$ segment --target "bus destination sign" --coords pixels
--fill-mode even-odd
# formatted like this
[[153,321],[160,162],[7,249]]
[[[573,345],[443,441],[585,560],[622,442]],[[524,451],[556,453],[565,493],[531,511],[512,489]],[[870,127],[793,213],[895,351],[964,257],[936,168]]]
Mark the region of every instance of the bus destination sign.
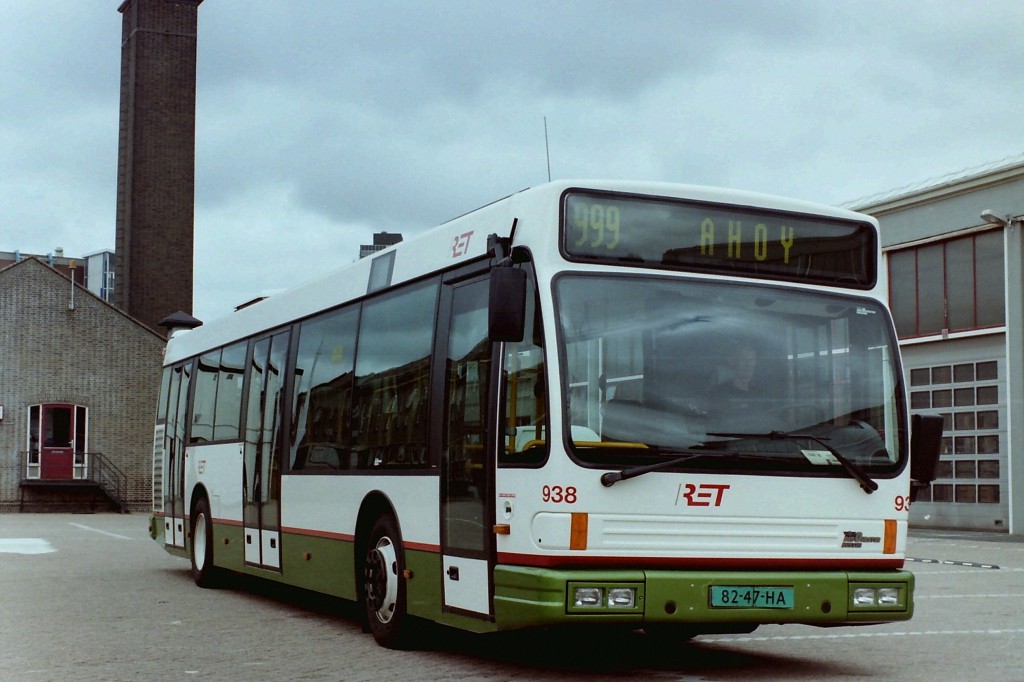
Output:
[[873,227],[867,222],[710,203],[669,200],[601,193],[573,192],[564,196],[562,246],[570,260],[774,279],[865,289],[875,285],[876,236]]

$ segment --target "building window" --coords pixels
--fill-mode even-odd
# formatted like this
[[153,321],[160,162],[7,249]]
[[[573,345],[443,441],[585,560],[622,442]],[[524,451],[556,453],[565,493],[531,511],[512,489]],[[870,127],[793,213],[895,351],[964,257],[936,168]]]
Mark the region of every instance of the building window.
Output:
[[[997,229],[936,243],[888,252],[888,261],[890,288],[890,303],[899,337],[903,338],[1004,325],[1003,233]],[[973,365],[956,365],[956,381],[973,381],[975,369]],[[969,366],[971,377],[965,374]]]
[[976,413],[977,419],[977,428],[982,429],[998,429],[999,425],[998,410],[987,410],[985,411],[980,411]]
[[923,491],[918,498],[921,502],[971,504],[999,504],[1003,498],[1001,491],[1004,483],[1006,455],[1001,452],[1005,441],[1000,430],[999,401],[1000,382],[998,361],[987,361],[913,368],[906,370],[913,389],[910,393],[912,411],[933,411],[937,408],[947,408],[942,412],[944,433],[941,442],[941,457],[936,470],[936,480],[929,490]]
[[953,502],[953,486],[948,484],[934,484],[932,487],[932,502]]
[[998,485],[979,485],[978,488],[977,501],[980,503],[1000,503],[1000,490]]

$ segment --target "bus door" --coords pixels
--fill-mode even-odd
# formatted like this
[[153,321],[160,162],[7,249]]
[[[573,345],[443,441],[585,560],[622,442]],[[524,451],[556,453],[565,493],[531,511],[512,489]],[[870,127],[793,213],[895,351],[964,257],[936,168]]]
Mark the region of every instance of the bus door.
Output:
[[491,615],[491,580],[494,551],[492,505],[487,504],[493,486],[496,409],[492,407],[492,345],[488,338],[488,280],[483,278],[444,288],[445,303],[441,309],[450,312],[441,319],[448,318],[447,360],[445,370],[445,446],[443,450],[441,485],[441,540],[443,560],[444,609],[487,617]]
[[187,437],[187,407],[191,384],[192,365],[190,361],[172,368],[168,390],[167,417],[163,433],[166,464],[163,478],[164,494],[164,502],[165,544],[181,548],[185,547],[185,494],[184,490],[185,456]]
[[265,568],[280,569],[280,465],[283,430],[285,371],[289,333],[286,331],[256,340],[252,353],[244,450],[243,487],[244,556],[246,564]]

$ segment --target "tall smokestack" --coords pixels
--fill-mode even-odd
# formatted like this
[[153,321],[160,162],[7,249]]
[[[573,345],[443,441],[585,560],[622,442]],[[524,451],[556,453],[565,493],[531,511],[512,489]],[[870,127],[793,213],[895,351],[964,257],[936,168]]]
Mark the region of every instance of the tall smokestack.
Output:
[[193,299],[194,192],[196,69],[198,7],[203,0],[125,0],[117,10],[122,14],[122,46],[114,301],[119,308],[157,331],[159,321],[176,312],[192,313]]

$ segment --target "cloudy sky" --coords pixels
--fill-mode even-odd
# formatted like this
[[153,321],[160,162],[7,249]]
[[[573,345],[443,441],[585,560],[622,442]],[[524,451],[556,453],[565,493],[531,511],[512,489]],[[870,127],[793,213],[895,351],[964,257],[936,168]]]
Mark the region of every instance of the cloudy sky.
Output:
[[[551,177],[644,179],[727,186],[840,204],[1024,153],[1024,47],[1024,3],[1014,0],[884,2],[619,0],[471,1],[206,0],[199,9],[196,175],[195,315],[208,320],[267,290],[286,287],[356,259],[358,247],[382,229],[409,236],[514,191],[547,181],[544,118],[549,132]],[[114,0],[3,0],[0,4],[0,250],[81,255],[114,247],[121,16]]]

